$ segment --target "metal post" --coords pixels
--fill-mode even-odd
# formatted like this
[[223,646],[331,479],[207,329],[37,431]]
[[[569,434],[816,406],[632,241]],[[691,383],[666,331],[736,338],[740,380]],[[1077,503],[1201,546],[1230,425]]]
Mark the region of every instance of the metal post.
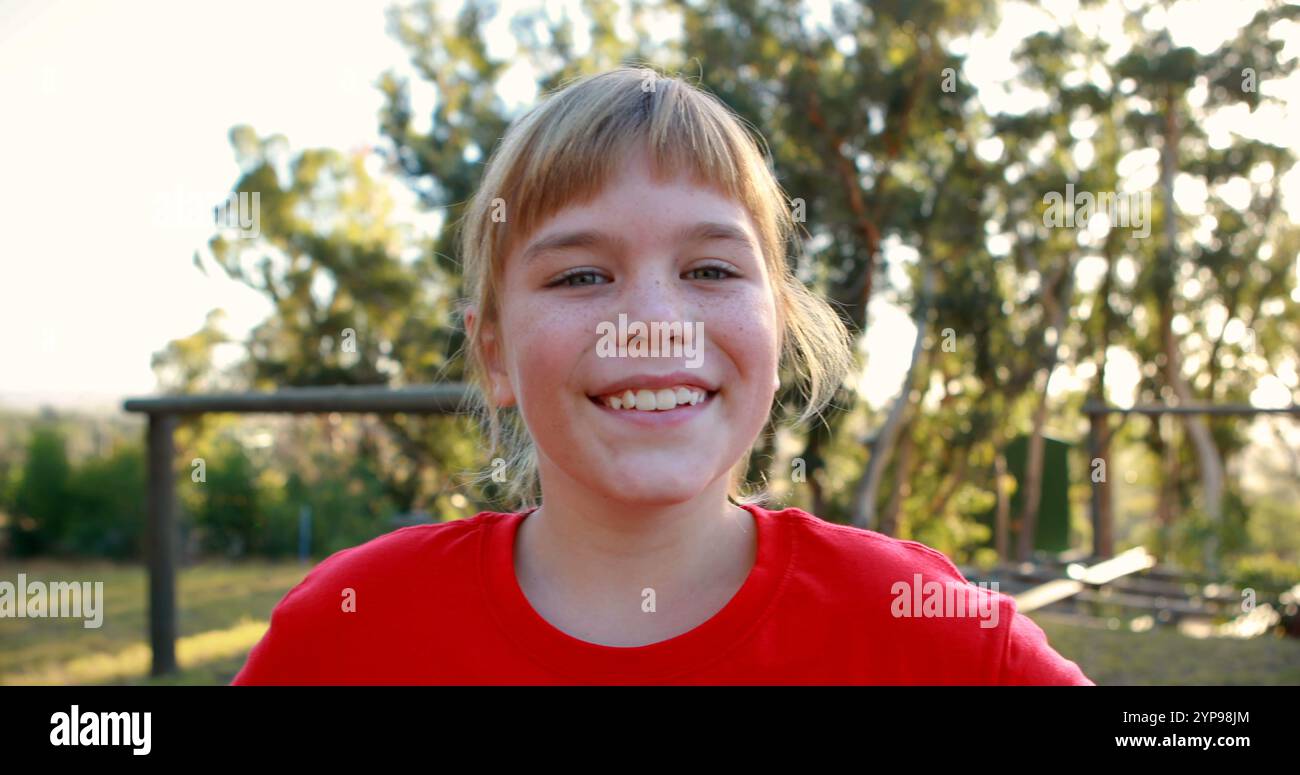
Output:
[[176,415],[150,413],[148,425],[148,452],[149,468],[148,515],[146,536],[149,577],[149,627],[152,652],[152,675],[156,676],[175,672],[177,668],[175,653],[176,625],[175,591],[177,543],[175,512],[175,486],[172,466],[174,455],[174,433],[177,423]]

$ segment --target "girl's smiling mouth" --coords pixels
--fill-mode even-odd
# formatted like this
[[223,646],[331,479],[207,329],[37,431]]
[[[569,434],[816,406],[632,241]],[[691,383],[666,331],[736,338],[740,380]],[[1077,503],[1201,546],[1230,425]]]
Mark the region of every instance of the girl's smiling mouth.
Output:
[[630,389],[601,396],[590,396],[595,400],[616,410],[641,411],[661,411],[672,410],[679,406],[692,406],[707,400],[714,392],[690,386],[680,385],[658,389]]
[[[715,390],[706,392],[697,390],[692,393],[690,400],[675,404],[670,408],[659,408],[659,395],[676,397],[676,393],[667,389],[653,391],[643,390],[633,391],[635,403],[632,408],[625,406],[616,409],[612,402],[622,403],[622,396],[588,396],[589,400],[601,411],[616,418],[643,425],[655,427],[673,426],[686,422],[708,410],[712,405],[719,391]],[[644,409],[636,407],[645,405],[650,401],[655,402],[655,408]],[[685,393],[687,388],[680,388]]]
[[655,425],[674,424],[688,420],[706,409],[720,390],[716,384],[693,373],[681,371],[665,375],[635,375],[601,387],[597,392],[588,395],[589,400],[602,410],[631,421]]

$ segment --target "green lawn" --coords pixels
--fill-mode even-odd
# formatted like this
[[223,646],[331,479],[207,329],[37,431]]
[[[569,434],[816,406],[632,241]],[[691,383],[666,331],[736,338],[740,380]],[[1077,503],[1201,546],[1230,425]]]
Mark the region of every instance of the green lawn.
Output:
[[148,678],[150,654],[146,640],[147,578],[143,567],[127,565],[38,562],[26,563],[0,562],[0,580],[16,581],[18,572],[26,574],[27,580],[104,581],[103,623],[99,629],[85,628],[81,619],[0,619],[0,684],[180,683],[187,684],[228,683],[241,666],[248,651],[265,630],[272,608],[305,574],[309,567],[295,563],[250,562],[237,564],[209,563],[181,570],[178,585],[179,640],[177,650],[181,673],[165,679]]
[[1053,649],[1080,665],[1086,675],[1100,685],[1300,685],[1300,640],[1269,635],[1248,639],[1187,637],[1171,629],[1157,627],[1145,632],[1085,628],[1057,622],[1048,615],[1031,615],[1047,635]]
[[[305,575],[307,567],[294,562],[207,563],[181,571],[178,591],[180,635],[177,652],[182,672],[166,679],[148,678],[149,652],[146,640],[146,576],[143,567],[104,564],[24,563],[0,562],[0,580],[14,581],[21,571],[29,580],[104,581],[105,608],[102,628],[89,630],[73,619],[0,619],[0,684],[178,683],[183,684],[227,684],[241,666],[249,649],[262,636],[274,604]],[[1165,629],[1137,632],[1083,628],[1053,620],[1050,616],[1035,616],[1055,649],[1078,664],[1097,684],[1300,684],[1300,641],[1269,637],[1247,640],[1190,638]]]

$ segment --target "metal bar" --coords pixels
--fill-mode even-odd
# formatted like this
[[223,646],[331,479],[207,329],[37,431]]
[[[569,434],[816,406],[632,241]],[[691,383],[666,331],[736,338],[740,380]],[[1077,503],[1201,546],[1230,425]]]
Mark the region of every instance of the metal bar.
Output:
[[440,384],[395,388],[383,386],[338,386],[287,388],[267,393],[243,393],[165,396],[127,399],[123,405],[126,412],[190,414],[209,412],[265,413],[395,413],[446,414],[467,410],[470,388],[462,383],[444,383]]
[[147,532],[146,537],[149,574],[149,630],[152,653],[152,674],[156,676],[173,672],[177,669],[175,646],[177,632],[175,599],[177,539],[175,516],[175,488],[172,466],[174,454],[174,432],[178,418],[169,414],[150,414],[148,426],[148,453],[149,467]]

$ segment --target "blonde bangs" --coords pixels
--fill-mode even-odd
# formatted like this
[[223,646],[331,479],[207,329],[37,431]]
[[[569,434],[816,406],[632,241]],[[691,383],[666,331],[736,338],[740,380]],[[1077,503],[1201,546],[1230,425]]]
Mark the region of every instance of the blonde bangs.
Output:
[[[753,220],[769,270],[779,270],[791,230],[787,206],[757,145],[762,143],[761,135],[747,133],[741,119],[711,95],[645,68],[628,67],[577,80],[567,85],[513,125],[492,157],[480,189],[466,211],[462,237],[462,255],[478,255],[487,259],[473,267],[465,263],[471,298],[487,290],[486,319],[495,319],[498,284],[509,254],[551,216],[568,207],[592,201],[619,172],[630,155],[641,149],[647,153],[656,179],[666,181],[681,176],[742,203]],[[505,219],[493,220],[494,206]]]

